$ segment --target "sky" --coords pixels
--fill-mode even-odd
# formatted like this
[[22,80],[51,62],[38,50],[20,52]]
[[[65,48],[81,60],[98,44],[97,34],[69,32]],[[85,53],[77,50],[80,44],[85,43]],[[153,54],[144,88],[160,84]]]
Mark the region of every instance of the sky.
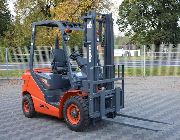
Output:
[[[114,34],[117,36],[121,35],[122,37],[123,33],[120,33],[118,29],[118,25],[116,23],[118,15],[118,8],[120,4],[121,4],[123,0],[110,0],[114,3],[114,7],[113,7],[111,12],[113,13],[114,23]],[[13,16],[15,16],[14,8],[14,4],[13,3],[17,0],[8,0],[9,8]]]

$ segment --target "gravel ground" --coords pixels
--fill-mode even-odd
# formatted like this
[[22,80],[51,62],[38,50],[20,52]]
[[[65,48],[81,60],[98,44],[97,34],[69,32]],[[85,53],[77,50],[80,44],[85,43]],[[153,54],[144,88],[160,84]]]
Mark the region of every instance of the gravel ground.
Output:
[[[77,139],[96,140],[94,139],[113,140],[119,139],[124,140],[168,140],[180,140],[180,77],[150,77],[146,78],[127,78],[125,82],[125,108],[121,112],[121,113],[138,117],[159,121],[169,123],[167,124],[141,121],[137,120],[129,119],[121,117],[116,117],[115,119],[122,123],[130,123],[136,125],[147,127],[154,130],[141,129],[136,127],[132,127],[113,122],[105,121],[98,122],[95,126],[90,126],[88,130],[84,132],[74,132],[68,129],[64,121],[56,118],[40,114],[38,114],[35,118],[29,119],[24,117],[21,108],[21,81],[15,80],[8,81],[4,80],[0,80],[0,140],[6,140],[11,139],[16,140],[23,139],[41,139],[45,140],[64,139],[68,140]],[[152,131],[157,129],[162,131]]]

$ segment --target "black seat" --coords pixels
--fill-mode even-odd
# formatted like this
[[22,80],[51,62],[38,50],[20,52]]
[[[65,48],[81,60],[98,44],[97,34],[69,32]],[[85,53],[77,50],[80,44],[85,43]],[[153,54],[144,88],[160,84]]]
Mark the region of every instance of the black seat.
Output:
[[52,65],[52,69],[54,73],[61,74],[66,74],[68,70],[67,67],[67,63],[64,50],[62,49],[56,48],[52,50],[53,57],[53,61],[51,65]]

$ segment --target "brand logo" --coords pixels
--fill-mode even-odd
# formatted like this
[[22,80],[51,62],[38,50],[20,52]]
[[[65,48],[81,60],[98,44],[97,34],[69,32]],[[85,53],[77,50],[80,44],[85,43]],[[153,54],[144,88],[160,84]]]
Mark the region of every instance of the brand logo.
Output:
[[90,29],[92,28],[92,24],[90,20],[88,24],[87,23],[87,28]]

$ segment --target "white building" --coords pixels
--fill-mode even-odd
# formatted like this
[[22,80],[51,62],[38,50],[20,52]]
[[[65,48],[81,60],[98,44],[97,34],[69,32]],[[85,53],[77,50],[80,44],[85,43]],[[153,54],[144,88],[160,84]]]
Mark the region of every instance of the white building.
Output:
[[139,49],[127,49],[121,48],[123,49],[115,49],[114,52],[114,56],[141,56],[141,50]]

